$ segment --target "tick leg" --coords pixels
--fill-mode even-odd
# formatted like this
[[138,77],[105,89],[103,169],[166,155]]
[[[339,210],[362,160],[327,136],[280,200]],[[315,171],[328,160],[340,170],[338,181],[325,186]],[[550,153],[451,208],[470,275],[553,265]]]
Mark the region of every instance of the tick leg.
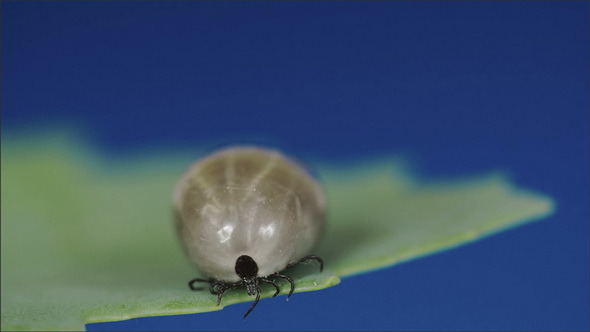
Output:
[[248,316],[257,304],[259,302],[261,290],[260,286],[257,281],[256,284],[256,298],[255,300],[248,310],[244,316],[244,320]]
[[271,284],[275,287],[276,291],[273,296],[274,297],[275,297],[280,293],[280,289],[278,285],[278,284],[271,280],[264,278],[260,278],[261,281]]
[[308,255],[295,262],[288,264],[285,269],[287,269],[295,266],[299,264],[309,260],[313,260],[317,261],[320,265],[320,272],[324,271],[323,270],[323,265],[324,265],[323,261],[319,256],[313,255]]
[[217,304],[219,307],[223,295],[226,291],[243,285],[243,282],[241,281],[233,283],[221,281],[215,282],[215,284],[218,287],[216,293],[212,294],[217,294],[218,298]]
[[190,280],[188,284],[190,289],[194,291],[201,290],[204,288],[200,287],[195,287],[194,284],[198,282],[207,282],[211,284],[214,281],[210,279],[196,278],[191,280]]
[[[218,295],[222,288],[226,288],[227,284],[226,282],[214,280],[210,284],[209,291],[210,289],[211,294],[216,295]],[[225,291],[225,290],[226,289],[222,290]]]
[[229,289],[230,287],[226,286],[228,285],[224,283],[222,284],[218,284],[217,294],[218,298],[217,305],[219,306],[221,302],[222,297],[225,291]]
[[[210,293],[214,295],[216,295],[218,293],[219,283],[215,281],[211,282],[210,281],[209,289]],[[217,289],[214,287],[218,287]]]
[[290,291],[288,295],[288,297],[290,297],[294,291],[295,286],[294,283],[294,281],[288,276],[277,272],[273,274],[270,276],[274,276],[285,279],[290,283]]

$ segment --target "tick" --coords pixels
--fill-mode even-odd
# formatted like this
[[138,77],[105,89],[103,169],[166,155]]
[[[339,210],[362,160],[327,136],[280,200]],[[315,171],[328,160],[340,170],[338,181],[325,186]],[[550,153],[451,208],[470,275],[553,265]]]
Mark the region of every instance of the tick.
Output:
[[257,295],[244,317],[249,315],[260,299],[261,283],[268,283],[276,289],[273,297],[280,293],[280,288],[276,281],[279,277],[290,282],[289,297],[296,287],[292,278],[281,272],[300,263],[311,260],[319,261],[320,271],[324,268],[322,259],[309,253],[317,243],[324,227],[326,201],[323,189],[300,165],[277,151],[258,147],[244,146],[223,149],[201,159],[192,165],[177,183],[173,196],[174,217],[177,233],[186,252],[204,278],[196,278],[189,281],[190,290],[202,290],[194,285],[199,282],[209,283],[209,291],[216,296],[218,306],[226,290],[244,286],[248,295]]

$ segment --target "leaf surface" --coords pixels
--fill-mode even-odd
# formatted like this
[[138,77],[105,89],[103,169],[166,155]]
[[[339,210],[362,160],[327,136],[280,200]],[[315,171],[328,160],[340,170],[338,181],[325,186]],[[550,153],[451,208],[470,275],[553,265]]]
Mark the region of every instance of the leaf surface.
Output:
[[[175,236],[171,218],[170,198],[173,186],[188,165],[187,154],[198,158],[198,153],[160,154],[116,162],[104,160],[90,148],[69,135],[33,135],[26,137],[3,137],[2,146],[1,224],[2,330],[81,330],[85,323],[112,321],[138,317],[204,312],[222,309],[226,305],[252,300],[244,290],[232,290],[225,295],[221,306],[216,306],[216,298],[207,292],[191,292],[185,282],[198,275],[182,252]],[[315,268],[300,265],[288,273],[295,278],[296,292],[318,290],[338,284],[342,277],[377,269],[453,247],[514,226],[546,216],[553,211],[553,201],[548,197],[514,187],[504,175],[495,174],[464,180],[437,182],[424,182],[409,174],[402,160],[387,158],[346,167],[320,166],[319,172],[327,191],[329,202],[329,220],[324,239],[317,252],[326,262],[324,273],[317,273]],[[263,297],[270,297],[274,289],[263,287]],[[282,282],[283,295],[288,289],[287,284]]]

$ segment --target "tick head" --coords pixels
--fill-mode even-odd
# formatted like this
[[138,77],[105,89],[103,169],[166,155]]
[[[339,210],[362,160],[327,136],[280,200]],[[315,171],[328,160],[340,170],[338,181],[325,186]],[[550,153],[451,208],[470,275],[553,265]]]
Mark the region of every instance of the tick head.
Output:
[[253,295],[255,292],[255,284],[254,279],[258,278],[258,267],[256,263],[249,255],[243,255],[237,258],[235,266],[235,271],[238,276],[244,281],[249,295]]

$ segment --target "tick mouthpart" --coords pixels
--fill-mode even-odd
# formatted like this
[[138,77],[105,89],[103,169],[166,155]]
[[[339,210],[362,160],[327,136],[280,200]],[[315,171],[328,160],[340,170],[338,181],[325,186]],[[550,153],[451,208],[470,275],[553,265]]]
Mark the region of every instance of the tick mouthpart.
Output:
[[251,296],[255,294],[256,292],[256,285],[257,283],[255,278],[251,278],[253,279],[244,279],[244,284],[245,284],[248,295]]

